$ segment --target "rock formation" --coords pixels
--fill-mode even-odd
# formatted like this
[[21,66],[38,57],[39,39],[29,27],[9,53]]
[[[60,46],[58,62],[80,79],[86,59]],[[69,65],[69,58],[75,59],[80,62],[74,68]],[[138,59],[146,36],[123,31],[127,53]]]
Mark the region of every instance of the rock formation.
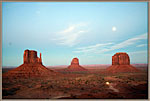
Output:
[[74,71],[85,71],[88,70],[79,65],[79,59],[77,58],[73,58],[73,59],[70,66],[68,66],[68,69]]
[[128,54],[123,52],[119,52],[121,53],[117,53],[113,56],[112,57],[112,65],[130,65],[130,60]]
[[9,71],[2,76],[10,77],[8,76],[13,77],[28,77],[26,78],[31,77],[35,77],[44,76],[48,76],[54,73],[55,72],[45,67],[42,63],[41,53],[40,52],[40,57],[41,58],[37,57],[37,52],[33,50],[26,50],[24,51],[23,60],[23,64],[18,67],[14,69]]
[[112,66],[108,67],[107,70],[109,72],[115,73],[116,72],[139,72],[139,70],[131,65],[130,64],[130,59],[127,53],[123,52],[118,52],[120,53],[116,53],[113,57],[112,55]]
[[37,52],[33,50],[25,50],[24,53],[24,64],[42,64],[41,54],[40,52],[40,57],[41,58],[37,57]]

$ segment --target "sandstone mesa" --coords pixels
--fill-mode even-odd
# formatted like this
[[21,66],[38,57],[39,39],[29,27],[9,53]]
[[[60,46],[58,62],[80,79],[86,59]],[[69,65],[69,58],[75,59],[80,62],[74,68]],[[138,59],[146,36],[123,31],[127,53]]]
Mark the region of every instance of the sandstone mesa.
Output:
[[118,72],[138,72],[140,71],[136,68],[134,66],[130,65],[130,59],[128,54],[124,52],[120,52],[116,53],[116,54],[112,56],[112,66],[108,67],[106,70],[109,72],[115,73]]
[[41,58],[37,57],[37,51],[31,50],[26,50],[24,51],[23,60],[23,64],[16,68],[11,70],[6,73],[3,74],[3,77],[17,77],[15,78],[20,77],[25,77],[23,78],[33,77],[48,76],[55,73],[54,71],[47,68],[42,64],[42,57],[40,52],[40,57]]
[[[37,51],[33,50],[25,50],[23,56],[23,64],[16,68],[11,70],[6,73],[3,74],[3,77],[26,77],[24,78],[32,77],[49,76],[49,75],[54,74],[56,75],[57,73],[52,70],[45,67],[42,62],[42,55],[40,52],[40,57],[37,56]],[[108,67],[106,70],[106,72],[116,73],[119,72],[138,72],[141,70],[139,70],[133,66],[131,65],[130,64],[130,59],[128,54],[124,52],[119,52],[112,56],[112,66]],[[81,66],[80,67],[79,60],[78,58],[73,58],[70,65],[69,65],[67,69],[70,71],[86,71],[88,70]]]
[[73,58],[71,62],[71,65],[68,66],[68,69],[74,71],[86,71],[88,70],[83,67],[79,65],[79,59],[77,58]]

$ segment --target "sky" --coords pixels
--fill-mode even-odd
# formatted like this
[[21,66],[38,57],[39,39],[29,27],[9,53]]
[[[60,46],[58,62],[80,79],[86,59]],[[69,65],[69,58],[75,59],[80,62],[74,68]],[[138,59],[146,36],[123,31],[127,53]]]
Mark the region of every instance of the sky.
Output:
[[2,66],[20,66],[23,62],[23,54],[25,49],[34,50],[38,51],[38,57],[41,51],[43,64],[47,66],[64,65],[69,65],[74,57],[79,58],[80,65],[95,64],[111,64],[113,55],[118,52],[125,52],[129,55],[131,64],[140,63],[147,63],[148,58],[147,54],[148,46],[148,6],[147,2],[3,2],[2,5]]

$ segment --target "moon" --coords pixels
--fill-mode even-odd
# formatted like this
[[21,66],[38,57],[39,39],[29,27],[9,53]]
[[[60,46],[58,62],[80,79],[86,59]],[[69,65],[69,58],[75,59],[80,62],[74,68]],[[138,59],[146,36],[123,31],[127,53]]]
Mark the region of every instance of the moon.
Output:
[[112,28],[112,32],[113,30],[115,32],[117,29],[114,25]]

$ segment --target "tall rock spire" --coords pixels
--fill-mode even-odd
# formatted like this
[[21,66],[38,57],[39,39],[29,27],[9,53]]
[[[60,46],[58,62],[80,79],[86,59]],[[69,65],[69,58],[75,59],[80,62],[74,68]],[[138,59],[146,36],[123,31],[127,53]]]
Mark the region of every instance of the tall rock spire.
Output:
[[26,50],[25,49],[23,58],[24,64],[29,63],[29,50]]
[[40,52],[40,57],[39,61],[42,65],[42,61],[41,54]]

